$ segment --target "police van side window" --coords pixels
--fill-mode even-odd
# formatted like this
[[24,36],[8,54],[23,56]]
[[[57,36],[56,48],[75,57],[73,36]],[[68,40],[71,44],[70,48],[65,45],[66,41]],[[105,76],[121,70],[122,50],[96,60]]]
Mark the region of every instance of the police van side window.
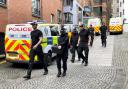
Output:
[[12,38],[18,38],[18,34],[10,34],[9,37]]
[[28,34],[25,34],[21,35],[21,38],[29,38],[31,36]]
[[43,37],[51,36],[50,28],[47,26],[40,26],[38,29],[43,33]]
[[50,28],[51,32],[51,35],[54,36],[59,36],[58,26],[54,26]]

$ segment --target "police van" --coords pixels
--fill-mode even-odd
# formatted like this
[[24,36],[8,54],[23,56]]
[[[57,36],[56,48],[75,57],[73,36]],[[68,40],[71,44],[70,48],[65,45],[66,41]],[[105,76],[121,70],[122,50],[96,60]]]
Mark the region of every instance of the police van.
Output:
[[100,18],[92,18],[88,20],[87,28],[88,27],[89,28],[91,24],[94,29],[95,35],[99,35],[100,33],[101,20]]
[[118,17],[114,18],[110,18],[109,29],[110,34],[115,33],[121,33],[122,35],[123,31],[123,19],[121,17]]
[[[27,63],[29,60],[29,55],[31,40],[30,34],[33,29],[31,25],[29,24],[8,24],[6,28],[5,39],[5,45],[6,59],[8,62],[17,63]],[[49,62],[50,64],[52,60],[53,55],[54,56],[56,55],[52,53],[52,46],[58,44],[58,35],[51,36],[52,32],[52,31],[57,32],[59,32],[60,26],[61,25],[55,24],[38,24],[38,28],[43,34],[42,44],[41,45],[43,49],[42,49],[44,53],[45,60]],[[39,62],[38,58],[39,57],[35,56],[35,62]]]

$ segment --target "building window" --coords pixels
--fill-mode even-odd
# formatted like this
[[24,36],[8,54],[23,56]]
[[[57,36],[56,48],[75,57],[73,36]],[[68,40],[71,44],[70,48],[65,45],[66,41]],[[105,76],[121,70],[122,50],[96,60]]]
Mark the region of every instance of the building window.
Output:
[[123,16],[124,14],[124,8],[123,10]]
[[119,12],[119,8],[117,8],[117,12]]
[[54,23],[54,18],[55,18],[54,14],[51,14],[51,23]]
[[123,0],[123,4],[125,1]]
[[40,16],[41,15],[40,12],[41,14],[40,4],[40,0],[32,0],[32,15],[36,16]]
[[122,16],[122,12],[120,12],[120,18]]
[[0,5],[6,5],[6,0],[0,0]]
[[117,3],[119,3],[119,0],[117,0]]
[[113,13],[113,9],[111,9],[111,13]]
[[70,13],[64,13],[65,21],[65,23],[73,23],[73,15]]
[[57,11],[58,23],[61,23],[62,19],[62,15],[60,10]]
[[121,8],[122,4],[120,1],[120,6]]
[[102,7],[94,7],[93,10],[95,15],[97,16],[101,16],[102,14]]
[[101,0],[94,0],[95,3],[101,3],[103,1]]
[[64,6],[73,6],[73,0],[64,0]]

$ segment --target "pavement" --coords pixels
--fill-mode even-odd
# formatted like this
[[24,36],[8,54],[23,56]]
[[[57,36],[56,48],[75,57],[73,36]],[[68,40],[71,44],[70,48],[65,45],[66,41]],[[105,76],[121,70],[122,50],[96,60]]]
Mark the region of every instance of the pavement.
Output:
[[128,55],[128,40],[127,42],[128,37],[128,33],[124,33],[123,35],[109,35],[107,38],[107,47],[105,48],[104,49],[101,45],[101,41],[100,36],[95,37],[94,43],[93,47],[90,47],[89,56],[89,65],[85,67],[85,66],[80,63],[82,62],[76,61],[78,60],[76,56],[76,60],[75,63],[70,63],[71,55],[70,53],[68,60],[68,67],[67,76],[58,78],[56,76],[57,72],[56,63],[54,63],[54,65],[49,66],[49,74],[45,76],[43,74],[43,70],[39,68],[34,68],[33,72],[32,73],[32,79],[28,80],[23,79],[22,77],[26,74],[27,69],[28,68],[23,65],[21,65],[15,66],[9,63],[5,63],[0,65],[0,89],[128,89],[128,59],[127,61]]

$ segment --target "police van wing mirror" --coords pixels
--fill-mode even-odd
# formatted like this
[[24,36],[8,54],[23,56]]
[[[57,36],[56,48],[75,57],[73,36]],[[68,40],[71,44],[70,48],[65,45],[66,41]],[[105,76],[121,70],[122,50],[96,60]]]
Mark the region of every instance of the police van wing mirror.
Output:
[[57,46],[57,44],[54,45]]

